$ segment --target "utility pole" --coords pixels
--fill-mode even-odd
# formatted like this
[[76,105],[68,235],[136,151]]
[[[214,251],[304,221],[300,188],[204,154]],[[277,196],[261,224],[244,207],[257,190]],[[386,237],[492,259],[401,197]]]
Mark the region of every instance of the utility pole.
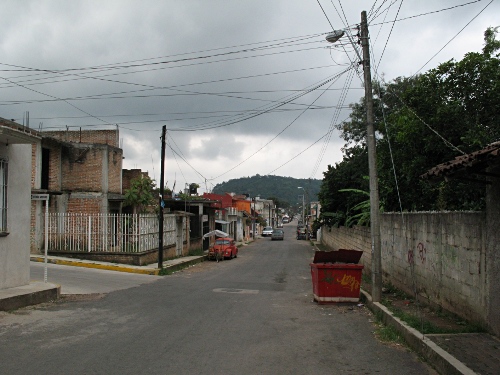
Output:
[[268,201],[268,225],[273,226],[272,224],[271,217],[271,205]]
[[365,87],[365,101],[366,109],[367,131],[366,137],[369,167],[370,205],[370,224],[372,245],[372,300],[375,302],[380,302],[381,298],[382,281],[381,266],[381,243],[379,215],[380,211],[376,157],[376,143],[374,125],[373,99],[370,66],[369,41],[369,36],[366,11],[361,12],[361,42],[363,54],[363,64]]
[[253,220],[253,229],[252,227],[253,233],[253,239],[255,242],[256,229],[256,225],[255,210],[256,206],[255,197],[253,199],[254,206],[253,215],[252,214]]
[[164,219],[164,214],[163,210],[164,206],[164,175],[165,153],[166,124],[162,127],[161,146],[161,168],[160,179],[159,216],[159,237],[158,260],[158,268],[161,269],[163,268],[163,247],[164,233],[163,229]]
[[304,226],[305,224],[305,206],[304,193],[302,196],[302,222]]

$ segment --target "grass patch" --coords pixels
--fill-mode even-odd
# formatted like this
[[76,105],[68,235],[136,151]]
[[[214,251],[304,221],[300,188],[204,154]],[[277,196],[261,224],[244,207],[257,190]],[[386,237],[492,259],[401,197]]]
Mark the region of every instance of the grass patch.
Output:
[[371,275],[367,273],[362,273],[361,278],[363,286],[364,285],[371,285],[372,281],[371,279]]
[[181,264],[171,267],[162,268],[159,272],[158,275],[161,276],[167,276],[187,268],[191,266],[190,264]]
[[197,248],[199,249],[192,249],[188,252],[188,256],[200,256],[204,255],[204,252],[202,248]]
[[375,314],[376,325],[375,332],[374,330],[375,335],[380,341],[388,343],[392,343],[402,345],[406,345],[403,336],[393,327],[384,325],[382,321],[382,313],[378,310]]
[[455,315],[441,310],[437,310],[421,303],[415,303],[414,299],[409,295],[391,285],[386,285],[383,290],[384,294],[381,303],[391,311],[393,315],[400,319],[411,327],[423,334],[440,334],[469,333],[486,332],[485,328],[473,322],[467,322]]
[[396,343],[401,345],[405,345],[405,342],[401,334],[394,328],[390,326],[386,326],[381,323],[378,323],[375,332],[376,337],[381,341],[386,342]]

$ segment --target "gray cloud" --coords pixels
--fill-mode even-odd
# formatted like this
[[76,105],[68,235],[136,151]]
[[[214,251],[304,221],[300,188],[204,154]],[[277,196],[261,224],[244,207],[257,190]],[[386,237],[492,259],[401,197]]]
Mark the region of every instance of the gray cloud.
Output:
[[[203,1],[77,1],[25,1],[4,0],[0,5],[2,28],[0,35],[0,116],[22,122],[24,111],[30,111],[31,127],[58,128],[67,126],[79,128],[119,126],[124,149],[126,168],[143,168],[159,179],[159,157],[161,126],[167,125],[174,150],[181,154],[182,158],[167,150],[166,180],[198,183],[222,175],[219,179],[206,182],[214,184],[235,177],[269,173],[304,178],[321,178],[326,166],[340,160],[343,141],[334,133],[314,175],[313,168],[320,157],[325,135],[332,123],[337,123],[348,116],[347,104],[359,101],[363,94],[360,77],[354,76],[350,83],[342,73],[350,59],[340,46],[330,49],[322,34],[332,28],[316,2],[275,0]],[[461,59],[465,53],[482,49],[484,29],[497,25],[500,5],[494,2],[457,36],[458,32],[489,3],[485,1],[436,13],[431,13],[460,3],[441,0],[430,2],[403,2],[397,18],[409,18],[392,25],[401,2],[393,3],[388,12],[369,18],[374,70],[389,81],[399,76],[409,76],[420,70],[424,71],[452,58]],[[361,10],[371,11],[373,1],[335,1],[320,1],[334,28],[342,28],[359,23]],[[341,76],[325,92],[317,90],[283,104],[293,96],[337,74]],[[427,61],[454,37],[453,41],[426,65]],[[356,60],[351,45],[344,47],[352,60]],[[339,100],[345,86],[350,88],[343,102]],[[283,46],[284,41],[296,40],[294,46]],[[27,71],[16,66],[38,70]]]

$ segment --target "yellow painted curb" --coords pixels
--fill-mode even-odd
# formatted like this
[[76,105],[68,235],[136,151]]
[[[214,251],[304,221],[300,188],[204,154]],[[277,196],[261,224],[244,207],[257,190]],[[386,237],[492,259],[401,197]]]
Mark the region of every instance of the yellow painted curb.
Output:
[[[76,262],[67,260],[53,259],[49,259],[48,263],[71,266],[90,268],[123,272],[139,274],[154,275],[159,275],[159,269],[142,269],[130,268],[122,266],[114,265],[103,264],[89,263]],[[31,258],[31,260],[39,262],[44,262],[44,258],[36,257]]]

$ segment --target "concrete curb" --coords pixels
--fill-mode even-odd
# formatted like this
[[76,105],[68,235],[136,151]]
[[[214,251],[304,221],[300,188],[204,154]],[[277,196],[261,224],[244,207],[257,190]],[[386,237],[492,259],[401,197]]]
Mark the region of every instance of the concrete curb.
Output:
[[30,284],[23,286],[4,289],[0,290],[0,311],[9,311],[18,309],[24,307],[58,299],[60,295],[60,285],[50,283],[36,282],[31,282]]
[[[62,265],[80,267],[90,268],[123,272],[142,274],[151,275],[158,275],[160,269],[156,268],[140,268],[140,266],[131,266],[114,264],[98,263],[90,261],[84,262],[80,260],[58,259],[49,258],[47,261],[48,263]],[[44,257],[40,256],[31,256],[30,259],[32,261],[44,263]]]
[[385,306],[377,302],[373,302],[371,297],[366,291],[361,290],[362,296],[368,308],[381,318],[382,322],[386,325],[394,328],[402,335],[409,347],[421,356],[437,370],[440,374],[463,375],[474,375],[476,373],[464,364],[426,337],[416,330],[409,326],[391,313]]
[[[47,259],[47,263],[69,266],[81,267],[130,273],[150,275],[160,275],[160,268],[149,266],[137,266],[122,264],[112,264],[108,263],[74,259],[50,257]],[[164,270],[168,270],[173,272],[204,261],[207,256],[199,256],[195,257],[189,257],[190,259],[179,258],[163,262]],[[43,263],[45,260],[43,256],[35,256],[31,255],[30,258],[31,261]]]
[[[164,265],[164,270],[172,271],[174,272],[185,268],[202,262],[206,260],[207,256],[203,255],[196,258],[185,261],[179,262],[175,264],[168,264]],[[158,274],[160,270],[156,269],[157,273],[155,274]]]

